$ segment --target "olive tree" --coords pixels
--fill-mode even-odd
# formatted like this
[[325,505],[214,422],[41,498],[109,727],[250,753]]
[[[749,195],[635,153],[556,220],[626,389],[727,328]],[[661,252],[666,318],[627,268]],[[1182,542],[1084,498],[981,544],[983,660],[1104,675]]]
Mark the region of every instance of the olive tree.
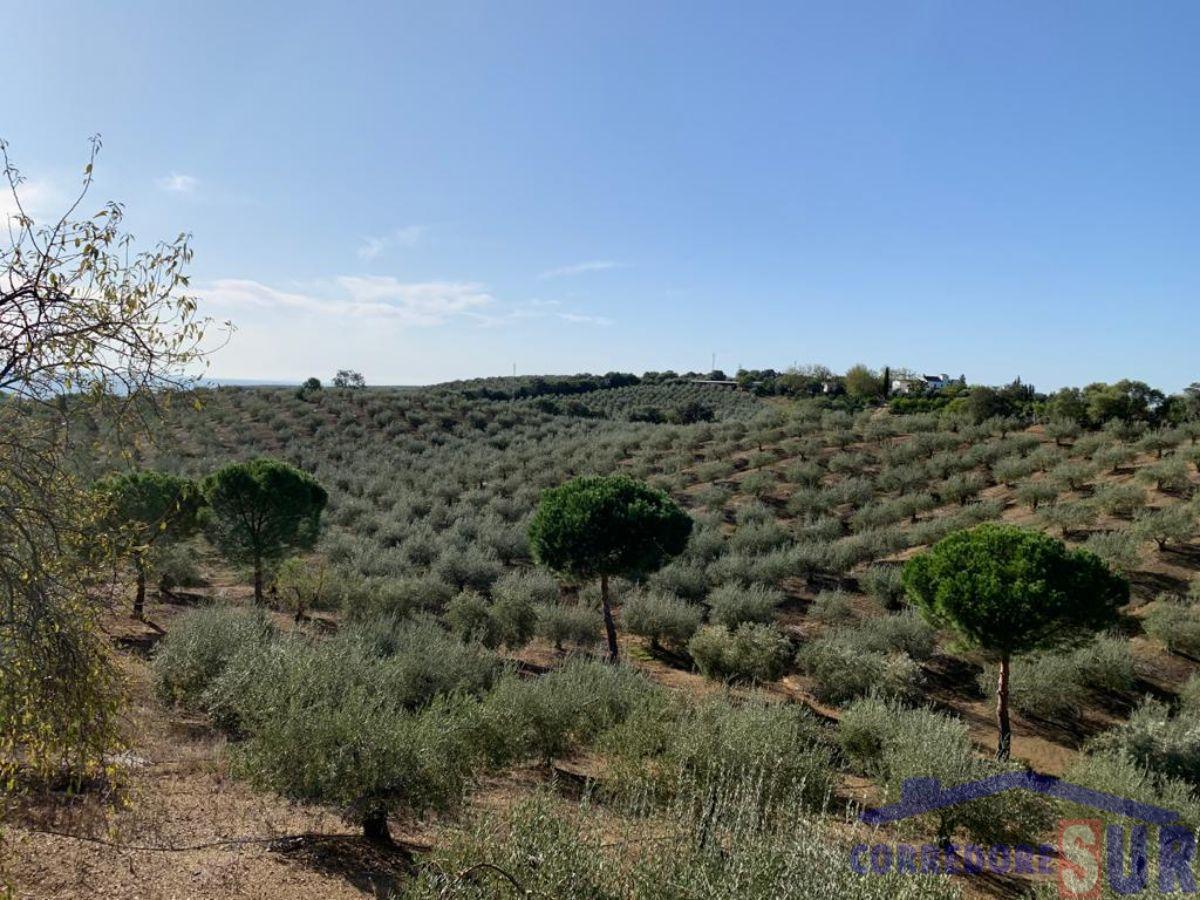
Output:
[[248,462],[228,465],[203,480],[201,489],[208,508],[208,533],[217,547],[233,561],[252,563],[254,574],[254,596],[256,604],[263,601],[264,564],[285,557],[290,550],[310,548],[317,538],[321,513],[327,501],[327,492],[312,476],[281,461],[269,458],[260,458]]
[[1133,527],[1134,534],[1140,538],[1153,540],[1160,551],[1165,551],[1169,542],[1183,543],[1189,540],[1195,535],[1197,519],[1196,511],[1189,505],[1180,503],[1161,508],[1148,508],[1141,511],[1135,519]]
[[358,389],[366,386],[365,378],[362,374],[356,371],[347,369],[342,369],[337,372],[333,379],[333,383],[334,387],[344,389]]
[[295,557],[283,561],[275,575],[272,592],[282,607],[291,612],[296,623],[302,622],[308,610],[328,606],[333,590],[328,566],[324,560]]
[[602,607],[610,659],[619,657],[616,632],[609,596],[609,577],[640,578],[657,570],[685,549],[692,527],[692,519],[665,494],[625,475],[609,476],[582,476],[544,492],[530,525],[529,536],[533,557],[538,563],[564,577],[581,583],[599,577]]
[[200,496],[195,484],[188,479],[157,471],[142,470],[110,476],[97,483],[96,490],[105,506],[105,517],[110,531],[117,534],[122,544],[129,547],[136,575],[136,590],[132,613],[135,619],[143,618],[148,553],[190,535],[196,530]]
[[[247,734],[234,750],[235,769],[259,788],[271,790],[290,799],[332,805],[372,842],[392,846],[387,817],[396,810],[415,815],[430,809],[447,809],[459,801],[479,762],[473,742],[476,702],[457,690],[450,696],[435,696],[414,708],[404,703],[396,687],[404,682],[409,653],[386,658],[374,656],[347,640],[316,646],[292,645],[279,652],[254,656],[255,679],[241,687],[234,701]],[[431,682],[438,671],[437,659],[419,661],[415,677]]]
[[1119,608],[1129,600],[1128,582],[1111,572],[1097,556],[1085,550],[1069,550],[1062,542],[1040,533],[1006,525],[986,524],[950,535],[906,564],[902,577],[910,598],[932,625],[954,629],[966,646],[979,649],[998,659],[997,716],[999,734],[997,758],[1006,760],[1010,751],[1009,691],[1010,659],[1015,655],[1071,642],[1115,624]]

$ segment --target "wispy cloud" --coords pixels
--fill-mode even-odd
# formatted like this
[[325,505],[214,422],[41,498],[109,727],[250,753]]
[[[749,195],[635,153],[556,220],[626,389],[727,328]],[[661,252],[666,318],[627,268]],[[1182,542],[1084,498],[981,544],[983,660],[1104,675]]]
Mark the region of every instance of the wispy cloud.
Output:
[[601,271],[624,267],[625,263],[609,260],[592,260],[550,269],[541,273],[537,276],[542,280],[576,275],[591,272]]
[[250,279],[220,279],[193,291],[203,302],[216,308],[236,321],[238,311],[278,312],[283,319],[296,314],[327,318],[344,322],[349,319],[388,321],[404,326],[433,327],[459,320],[484,328],[511,327],[530,320],[559,321],[581,326],[607,327],[615,323],[608,317],[561,309],[561,301],[537,299],[514,302],[503,302],[494,297],[487,285],[479,282],[454,281],[404,282],[390,276],[342,276],[285,287],[277,287]]
[[51,217],[58,218],[70,205],[63,190],[57,185],[47,180],[31,179],[22,182],[16,187],[20,202],[19,207],[17,200],[8,184],[0,179],[0,233],[6,233],[9,226],[16,228],[16,223],[12,220],[22,212],[36,221],[44,222]]
[[425,226],[417,225],[410,225],[383,235],[364,238],[357,252],[359,258],[367,261],[375,259],[385,251],[393,247],[412,247],[420,240],[427,230]]
[[501,316],[488,316],[485,324],[493,327],[511,323],[519,320],[556,319],[575,324],[607,327],[613,324],[613,320],[608,317],[568,311],[558,311],[561,301],[533,299],[514,304]]
[[173,193],[193,194],[199,185],[199,181],[195,176],[173,172],[169,175],[156,179],[156,184],[162,190]]
[[402,282],[392,277],[340,276],[328,285],[317,285],[305,290],[281,290],[254,280],[238,279],[222,279],[195,292],[203,301],[225,308],[247,308],[289,310],[321,315],[387,319],[412,326],[437,326],[452,318],[492,304],[496,301],[484,285],[473,282]]
[[574,313],[564,312],[555,314],[558,318],[571,323],[592,325],[606,327],[613,324],[613,320],[606,317]]

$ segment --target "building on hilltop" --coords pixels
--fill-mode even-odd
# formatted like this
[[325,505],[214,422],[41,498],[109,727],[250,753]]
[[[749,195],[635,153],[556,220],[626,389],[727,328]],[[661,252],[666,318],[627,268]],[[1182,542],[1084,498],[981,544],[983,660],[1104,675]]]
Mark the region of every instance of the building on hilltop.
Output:
[[955,383],[965,384],[965,375],[956,380],[945,373],[940,374],[931,374],[900,376],[892,379],[890,393],[894,395],[905,395],[919,393],[931,393],[939,391]]

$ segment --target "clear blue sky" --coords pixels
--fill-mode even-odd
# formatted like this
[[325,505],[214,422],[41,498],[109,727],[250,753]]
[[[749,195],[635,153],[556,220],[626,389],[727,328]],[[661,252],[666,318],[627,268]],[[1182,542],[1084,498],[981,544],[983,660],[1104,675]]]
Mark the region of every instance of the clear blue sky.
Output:
[[39,204],[51,209],[76,176],[91,132],[105,137],[95,199],[123,199],[138,237],[194,233],[195,279],[213,316],[233,318],[240,330],[212,364],[217,376],[293,379],[354,365],[373,383],[410,383],[501,373],[706,368],[714,351],[721,368],[889,362],[993,383],[1019,375],[1043,388],[1130,375],[1173,390],[1200,378],[1200,52],[1200,4],[1179,2],[571,3],[36,2],[8,4],[0,130]]

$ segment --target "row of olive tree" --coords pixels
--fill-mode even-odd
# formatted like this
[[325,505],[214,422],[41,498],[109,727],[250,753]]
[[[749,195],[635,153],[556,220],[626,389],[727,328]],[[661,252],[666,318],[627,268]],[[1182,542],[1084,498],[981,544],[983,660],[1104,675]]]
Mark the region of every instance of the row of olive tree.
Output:
[[310,548],[316,540],[328,493],[312,476],[276,459],[260,458],[248,462],[226,465],[197,484],[186,478],[156,471],[142,470],[114,475],[99,482],[95,488],[108,514],[102,519],[106,530],[128,548],[136,573],[136,592],[133,607],[134,618],[143,617],[148,554],[151,550],[193,535],[200,527],[230,561],[252,565],[255,602],[262,603],[265,566],[297,549]]

